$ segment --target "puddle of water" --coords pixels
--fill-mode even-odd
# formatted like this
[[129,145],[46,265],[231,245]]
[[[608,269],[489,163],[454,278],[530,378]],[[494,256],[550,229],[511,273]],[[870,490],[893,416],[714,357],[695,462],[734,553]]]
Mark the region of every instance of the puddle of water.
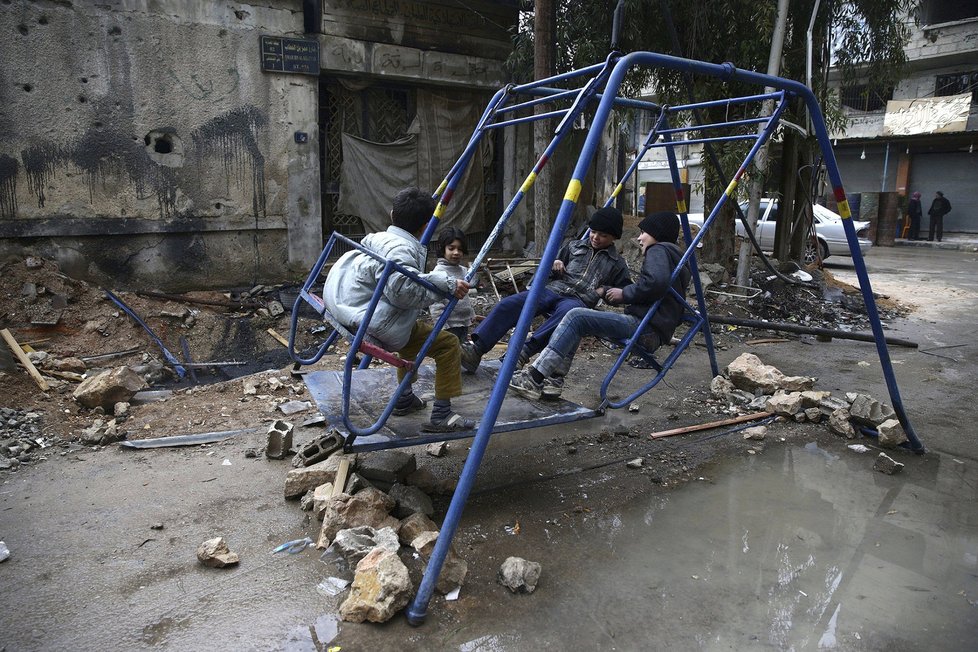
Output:
[[886,476],[872,470],[875,454],[831,453],[812,444],[802,447],[771,447],[762,455],[728,461],[703,473],[707,479],[666,495],[633,500],[617,511],[589,518],[589,546],[590,558],[570,575],[568,559],[541,580],[574,603],[575,619],[565,613],[567,628],[555,637],[569,644],[574,640],[602,640],[617,649],[671,647],[721,649],[973,649],[978,635],[978,468],[933,453],[911,461],[902,475]]

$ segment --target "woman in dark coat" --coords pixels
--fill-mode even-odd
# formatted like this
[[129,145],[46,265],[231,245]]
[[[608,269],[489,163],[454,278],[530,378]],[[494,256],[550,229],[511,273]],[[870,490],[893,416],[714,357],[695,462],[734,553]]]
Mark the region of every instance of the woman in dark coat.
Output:
[[910,220],[910,226],[908,236],[908,240],[918,240],[922,214],[921,200],[921,192],[913,192],[911,198],[908,203],[908,213]]

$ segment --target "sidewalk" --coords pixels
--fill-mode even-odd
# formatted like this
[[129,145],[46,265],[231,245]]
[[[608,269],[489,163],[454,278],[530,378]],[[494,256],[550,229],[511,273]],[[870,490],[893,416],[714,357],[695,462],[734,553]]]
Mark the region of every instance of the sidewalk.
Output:
[[901,238],[897,238],[894,242],[894,246],[921,247],[948,250],[978,251],[978,234],[959,233],[949,234],[945,233],[942,242],[922,240],[909,240]]

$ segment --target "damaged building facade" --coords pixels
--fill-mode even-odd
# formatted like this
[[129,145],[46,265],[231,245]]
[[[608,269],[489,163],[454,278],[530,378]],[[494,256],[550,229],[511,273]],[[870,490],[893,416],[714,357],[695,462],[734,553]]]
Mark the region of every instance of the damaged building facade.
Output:
[[[924,213],[923,232],[926,238],[928,208],[936,191],[942,191],[954,206],[944,221],[945,232],[978,233],[978,209],[972,199],[978,194],[978,18],[978,7],[973,3],[954,3],[926,0],[920,4],[918,15],[905,18],[912,35],[905,48],[908,64],[905,76],[895,87],[872,93],[866,83],[840,90],[841,100],[848,119],[847,129],[835,134],[835,152],[848,193],[898,193],[904,204],[910,193],[921,192]],[[839,84],[839,72],[832,68],[829,80]]]
[[[434,189],[457,157],[491,94],[505,82],[503,64],[510,50],[510,30],[517,20],[517,2],[382,0],[270,0],[261,4],[215,3],[189,0],[129,1],[114,3],[6,0],[0,8],[0,106],[0,255],[29,253],[54,258],[68,274],[119,287],[155,287],[168,290],[230,286],[302,276],[316,259],[328,234],[336,229],[355,238],[385,225],[391,188],[410,183]],[[452,203],[450,219],[477,236],[498,213],[502,179],[499,147],[490,141]]]

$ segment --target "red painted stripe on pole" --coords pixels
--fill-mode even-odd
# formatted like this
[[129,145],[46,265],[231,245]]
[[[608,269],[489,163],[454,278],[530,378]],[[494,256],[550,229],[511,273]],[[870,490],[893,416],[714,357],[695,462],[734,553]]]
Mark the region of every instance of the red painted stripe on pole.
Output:
[[833,190],[835,198],[837,202],[846,201],[847,199],[844,189],[841,185]]

